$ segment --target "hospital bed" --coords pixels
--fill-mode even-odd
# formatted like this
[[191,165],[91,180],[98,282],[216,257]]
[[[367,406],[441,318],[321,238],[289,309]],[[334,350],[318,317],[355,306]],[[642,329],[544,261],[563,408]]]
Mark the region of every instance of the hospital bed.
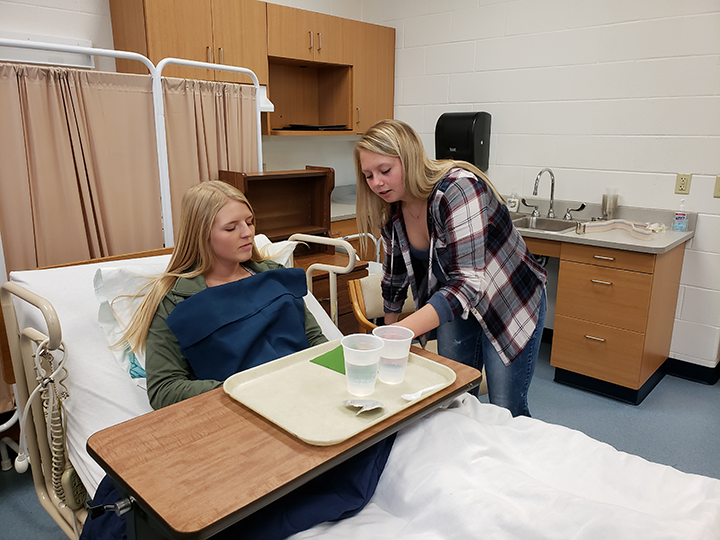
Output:
[[[399,433],[377,490],[367,507],[352,519],[323,524],[296,535],[295,539],[438,538],[649,538],[720,539],[720,480],[685,473],[622,452],[573,430],[529,418],[512,418],[507,411],[464,394]],[[86,264],[11,273],[10,281],[2,286],[2,303],[21,408],[33,393],[46,395],[26,410],[28,448],[34,483],[41,503],[71,539],[77,535],[85,518],[85,489],[91,498],[105,472],[87,453],[86,442],[94,433],[151,411],[141,377],[133,371],[142,360],[107,346],[117,333],[117,318],[126,317],[131,307],[119,299],[108,312],[109,303],[136,288],[147,276],[163,270],[169,258],[168,250],[124,259],[90,261]],[[329,339],[342,335],[311,294],[305,300]]]

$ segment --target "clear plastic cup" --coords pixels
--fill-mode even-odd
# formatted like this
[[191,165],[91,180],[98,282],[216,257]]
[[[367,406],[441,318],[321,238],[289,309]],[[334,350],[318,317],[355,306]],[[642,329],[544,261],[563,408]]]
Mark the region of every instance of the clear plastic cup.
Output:
[[380,357],[380,353],[384,346],[383,340],[370,334],[352,334],[342,338],[341,343],[343,350],[348,393],[357,396],[368,396],[374,392]]
[[409,353],[410,348],[414,335],[413,331],[405,327],[393,325],[379,326],[373,330],[373,334],[383,340],[384,344],[380,357],[378,378],[382,382],[388,384],[399,384],[404,380]]

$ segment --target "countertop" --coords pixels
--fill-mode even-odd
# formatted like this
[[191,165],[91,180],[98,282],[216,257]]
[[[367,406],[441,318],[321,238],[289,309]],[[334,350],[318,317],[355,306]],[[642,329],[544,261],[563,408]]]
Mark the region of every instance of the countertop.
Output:
[[690,240],[694,235],[694,231],[679,232],[668,230],[659,233],[655,233],[647,240],[637,239],[624,230],[617,229],[601,232],[592,232],[579,234],[572,230],[561,233],[551,232],[522,228],[517,228],[523,237],[533,238],[616,249],[654,254],[659,254],[667,252],[679,245]]
[[[524,237],[602,247],[654,254],[664,253],[689,240],[694,236],[694,226],[696,217],[693,213],[690,217],[690,230],[683,232],[668,230],[658,233],[653,233],[652,237],[648,240],[637,239],[624,230],[616,229],[603,232],[592,232],[581,234],[576,233],[574,229],[563,233],[551,232],[534,229],[518,228],[519,233]],[[649,209],[631,208],[618,208],[617,217],[642,222],[655,222],[669,224],[669,211]],[[331,221],[337,221],[355,218],[355,205],[331,201]],[[577,221],[586,222],[591,220],[580,217]]]
[[331,222],[340,221],[350,219],[355,219],[356,215],[356,208],[355,204],[348,204],[331,201]]

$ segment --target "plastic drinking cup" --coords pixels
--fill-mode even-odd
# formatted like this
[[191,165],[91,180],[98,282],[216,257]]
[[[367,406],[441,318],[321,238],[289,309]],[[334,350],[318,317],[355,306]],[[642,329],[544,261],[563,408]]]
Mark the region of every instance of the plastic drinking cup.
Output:
[[374,392],[377,375],[380,353],[384,346],[383,340],[375,336],[367,334],[352,334],[342,338],[341,343],[343,349],[346,378],[348,392],[355,396],[368,396]]
[[404,380],[410,347],[414,336],[414,332],[407,328],[401,326],[390,325],[377,327],[373,331],[373,335],[382,338],[384,345],[380,356],[378,377],[381,382],[389,384],[399,384]]

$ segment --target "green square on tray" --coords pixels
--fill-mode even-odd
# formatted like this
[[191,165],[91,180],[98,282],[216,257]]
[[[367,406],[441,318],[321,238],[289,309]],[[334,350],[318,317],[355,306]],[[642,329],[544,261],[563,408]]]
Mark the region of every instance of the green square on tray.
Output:
[[333,370],[341,374],[345,375],[344,358],[342,346],[339,346],[323,354],[310,361]]

